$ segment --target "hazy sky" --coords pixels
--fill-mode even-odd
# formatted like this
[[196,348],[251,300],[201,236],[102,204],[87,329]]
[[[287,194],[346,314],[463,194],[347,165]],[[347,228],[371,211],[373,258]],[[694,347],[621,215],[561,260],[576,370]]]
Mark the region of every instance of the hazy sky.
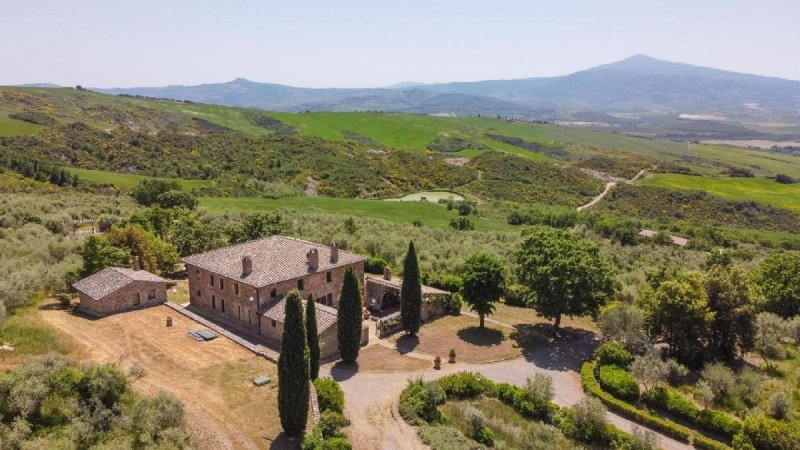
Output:
[[40,82],[99,87],[149,86],[227,81],[236,78],[312,87],[377,87],[405,81],[441,82],[560,75],[641,53],[663,59],[800,80],[800,0],[583,0],[513,1],[427,0],[368,1],[330,0],[324,1],[84,0],[0,0],[0,85]]

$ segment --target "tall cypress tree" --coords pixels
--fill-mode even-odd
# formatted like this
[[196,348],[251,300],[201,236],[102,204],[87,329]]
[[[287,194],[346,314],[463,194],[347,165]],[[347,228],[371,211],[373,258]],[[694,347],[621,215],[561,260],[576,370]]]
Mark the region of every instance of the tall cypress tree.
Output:
[[339,350],[343,361],[347,363],[355,362],[358,356],[360,345],[363,316],[363,308],[361,292],[358,277],[354,268],[352,266],[347,268],[343,282],[337,317],[337,327]]
[[310,361],[310,379],[315,380],[318,378],[320,365],[320,349],[317,325],[316,320],[315,303],[313,294],[309,294],[306,305],[306,327],[307,341],[309,349]]
[[411,335],[416,335],[419,331],[421,320],[421,308],[422,302],[421,285],[417,257],[413,241],[411,241],[405,259],[404,264],[403,279],[401,289],[401,317],[403,330]]
[[285,433],[292,438],[301,436],[307,423],[309,398],[309,350],[306,340],[306,330],[303,313],[302,301],[298,290],[291,290],[286,297],[284,328],[278,366],[279,385],[278,390],[278,405],[281,424]]

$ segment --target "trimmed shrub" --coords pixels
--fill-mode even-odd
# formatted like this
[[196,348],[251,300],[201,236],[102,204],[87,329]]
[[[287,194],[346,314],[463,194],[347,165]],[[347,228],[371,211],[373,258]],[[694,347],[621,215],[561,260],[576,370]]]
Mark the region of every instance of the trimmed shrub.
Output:
[[429,382],[425,383],[420,379],[409,381],[409,386],[401,393],[398,406],[399,412],[405,421],[412,425],[417,426],[427,424],[440,422],[442,418],[441,412],[436,407],[444,402],[446,397],[445,393],[437,382]]
[[705,450],[731,450],[731,447],[720,442],[715,440],[711,439],[699,434],[695,434],[693,438],[693,444],[696,449]]
[[459,372],[457,373],[443,377],[438,380],[438,384],[444,391],[448,398],[457,398],[462,399],[473,398],[485,393],[492,396],[494,389],[494,383],[481,375],[471,372]]
[[472,449],[479,450],[487,448],[466,436],[459,430],[455,428],[444,426],[422,426],[418,431],[419,438],[433,450],[451,450]]
[[550,401],[544,402],[535,402],[524,388],[519,387],[506,383],[501,383],[496,385],[494,390],[498,398],[504,403],[512,407],[525,416],[532,418],[549,422],[558,407]]
[[593,357],[598,366],[614,365],[622,368],[626,368],[630,365],[634,358],[632,354],[626,349],[622,343],[614,341],[602,343],[595,351]]
[[688,442],[692,433],[686,428],[667,420],[661,418],[621,400],[602,390],[594,375],[594,368],[595,366],[593,362],[585,362],[581,368],[581,379],[582,385],[585,391],[601,400],[608,408],[642,425],[655,429],[681,441]]
[[385,269],[388,264],[385,260],[379,257],[371,257],[365,263],[364,269],[366,273],[377,274],[383,275]]
[[335,380],[329,377],[321,378],[314,381],[314,386],[317,392],[320,412],[331,411],[340,413],[343,412],[344,404],[344,394],[339,385]]
[[322,442],[321,450],[352,450],[352,445],[345,438],[341,437],[333,437],[335,438],[328,439]]
[[741,423],[724,412],[710,409],[701,410],[689,399],[684,396],[665,387],[660,386],[650,390],[642,399],[648,406],[666,411],[694,425],[703,430],[723,436],[730,440],[741,428]]
[[341,413],[330,410],[327,410],[321,413],[318,425],[323,438],[327,439],[329,438],[341,436],[341,429],[349,425],[350,423],[348,419],[344,417]]
[[742,431],[734,438],[733,447],[738,450],[752,449],[763,450],[795,450],[800,448],[800,430],[795,423],[781,421],[763,416],[759,416],[748,419],[743,422]]
[[599,375],[600,384],[603,389],[620,399],[628,401],[637,401],[639,398],[639,387],[634,378],[622,368],[615,365],[600,366]]

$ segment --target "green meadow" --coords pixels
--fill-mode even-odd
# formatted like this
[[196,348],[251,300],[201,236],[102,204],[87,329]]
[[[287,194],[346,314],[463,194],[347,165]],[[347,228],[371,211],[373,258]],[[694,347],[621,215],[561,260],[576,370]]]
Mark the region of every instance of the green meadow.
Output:
[[79,176],[81,180],[92,183],[112,185],[119,189],[131,189],[144,179],[159,179],[173,181],[177,181],[182,189],[189,190],[196,188],[212,187],[215,183],[210,180],[188,180],[165,178],[150,177],[136,174],[94,170],[65,167],[71,173]]
[[637,185],[662,187],[672,189],[689,189],[706,191],[710,194],[731,200],[740,201],[751,201],[780,208],[800,211],[800,184],[782,185],[771,179],[761,178],[743,178],[681,175],[677,174],[662,174],[658,173],[648,175],[636,183]]
[[7,111],[0,110],[0,137],[6,136],[25,135],[32,135],[37,133],[44,128],[40,125],[39,125],[15,119],[10,118]]
[[[201,197],[199,208],[214,212],[243,211],[269,211],[281,209],[291,209],[302,211],[317,209],[326,212],[349,216],[387,220],[392,222],[409,224],[418,221],[427,227],[444,229],[449,227],[450,220],[458,216],[456,211],[448,211],[445,206],[426,201],[408,202],[356,199],[321,197],[297,197],[274,199],[247,197],[224,198],[216,197]],[[495,221],[486,218],[469,216],[478,231],[501,231],[512,230],[513,227],[503,222]]]

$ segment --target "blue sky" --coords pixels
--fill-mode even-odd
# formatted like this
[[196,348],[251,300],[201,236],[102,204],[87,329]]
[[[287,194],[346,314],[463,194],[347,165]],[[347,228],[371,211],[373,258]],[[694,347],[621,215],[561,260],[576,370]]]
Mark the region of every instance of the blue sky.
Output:
[[432,1],[243,1],[165,0],[159,1],[85,0],[0,0],[0,85],[39,82],[102,87],[148,86],[228,81],[239,76],[258,81],[313,87],[379,87],[405,81],[440,82],[561,75],[641,53],[663,59],[800,80],[800,0],[684,0]]

